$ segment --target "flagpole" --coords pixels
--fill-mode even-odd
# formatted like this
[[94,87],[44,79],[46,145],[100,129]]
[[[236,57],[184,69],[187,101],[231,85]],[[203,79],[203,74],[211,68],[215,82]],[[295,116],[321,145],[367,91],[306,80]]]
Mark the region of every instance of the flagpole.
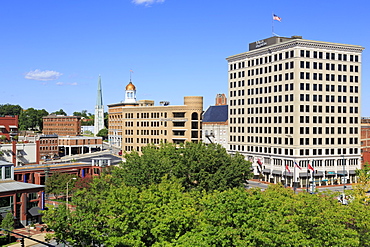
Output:
[[274,14],[272,11],[272,17],[271,15],[272,19],[271,17],[272,21],[272,36],[274,36],[274,21],[273,14]]
[[311,191],[313,195],[314,191],[314,160],[312,160],[312,166],[313,170],[312,171],[312,191]]
[[309,178],[308,171],[309,173],[308,168],[309,160],[307,160],[307,174],[306,185],[306,189],[307,193],[309,189]]
[[294,193],[296,190],[296,181],[295,183],[296,179],[296,168],[295,161],[292,163],[294,163],[293,172],[293,187]]

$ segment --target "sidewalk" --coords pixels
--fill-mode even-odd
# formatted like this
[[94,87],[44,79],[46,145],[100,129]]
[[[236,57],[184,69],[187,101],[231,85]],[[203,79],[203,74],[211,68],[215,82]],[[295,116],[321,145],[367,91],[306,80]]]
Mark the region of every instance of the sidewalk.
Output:
[[[40,241],[45,241],[45,235],[48,234],[44,231],[41,231],[41,230],[44,225],[42,224],[36,224],[36,225],[35,229],[23,228],[14,229],[13,232],[21,234],[26,236],[31,237]],[[27,238],[24,238],[25,247],[26,246],[32,246],[39,243]],[[21,246],[20,242],[9,246],[15,247],[19,247]],[[17,238],[21,238],[21,236],[15,234],[11,234],[13,235]]]

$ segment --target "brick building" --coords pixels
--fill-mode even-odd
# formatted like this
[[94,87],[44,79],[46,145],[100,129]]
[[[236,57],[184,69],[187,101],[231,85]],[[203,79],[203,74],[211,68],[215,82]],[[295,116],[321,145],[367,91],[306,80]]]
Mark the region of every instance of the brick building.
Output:
[[14,166],[12,163],[4,161],[0,161],[0,213],[3,217],[10,211],[14,215],[15,221],[15,226],[25,226],[32,222],[41,222],[41,215],[38,211],[44,209],[44,185],[39,185],[20,182],[14,180]]
[[201,121],[203,109],[203,97],[199,96],[184,96],[184,105],[169,105],[169,102],[163,101],[160,106],[155,106],[153,100],[142,100],[136,101],[136,87],[130,82],[126,87],[126,93],[124,102],[108,105],[109,119],[109,130],[108,137],[110,144],[118,147],[122,147],[122,150],[128,152],[135,150],[140,152],[142,147],[148,145],[149,143],[158,144],[161,142],[179,143],[190,142],[196,142],[201,141],[201,130],[202,128]]
[[79,116],[70,116],[54,115],[51,115],[43,117],[43,134],[46,135],[50,135],[55,134],[59,136],[76,136],[81,135],[81,117]]
[[367,161],[370,165],[370,118],[368,117],[362,117],[361,120],[361,147],[362,161],[362,165],[364,165]]
[[44,160],[44,161],[58,157],[59,157],[58,139],[58,135],[54,134],[50,135],[42,135],[38,137],[39,147],[39,152],[40,160]]
[[18,116],[12,116],[6,115],[8,116],[4,116],[0,117],[0,136],[5,136],[5,137],[7,141],[11,140],[11,137],[14,137],[18,135]]
[[71,136],[69,137],[59,137],[58,140],[58,144],[61,154],[66,155],[68,155],[90,153],[93,151],[98,151],[103,149],[103,142],[102,137],[95,137],[75,136]]

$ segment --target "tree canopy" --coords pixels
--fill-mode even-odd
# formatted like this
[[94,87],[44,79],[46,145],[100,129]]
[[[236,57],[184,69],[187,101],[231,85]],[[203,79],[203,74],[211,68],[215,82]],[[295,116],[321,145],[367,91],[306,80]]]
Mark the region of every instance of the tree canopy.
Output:
[[22,111],[22,107],[18,105],[4,104],[5,105],[0,105],[0,116],[11,115],[20,115]]
[[158,146],[154,145],[143,146],[141,155],[135,151],[125,155],[126,162],[122,163],[122,169],[115,170],[115,176],[120,176],[127,185],[140,187],[155,183],[159,183],[164,175],[168,175],[172,177],[178,178],[182,185],[188,190],[196,189],[199,190],[224,190],[230,188],[241,186],[252,176],[251,167],[251,162],[245,160],[243,155],[237,153],[233,155],[228,154],[222,146],[217,144],[191,143],[189,142],[179,146],[172,143],[163,143]]
[[105,140],[106,139],[108,138],[108,130],[109,129],[105,128],[100,130],[99,131],[96,135],[96,136],[101,137]]
[[51,113],[51,114],[60,115],[67,116],[67,113],[62,109],[59,110]]
[[95,178],[90,188],[78,191],[74,197],[75,210],[67,212],[65,207],[59,207],[45,212],[44,220],[50,228],[54,229],[56,238],[77,246],[88,246],[92,243],[107,246],[370,246],[370,211],[366,205],[355,202],[345,206],[339,203],[333,196],[320,194],[311,194],[304,192],[297,194],[291,190],[278,185],[273,185],[263,192],[256,189],[246,190],[242,188],[235,188],[222,191],[201,192],[196,190],[188,191],[177,179],[164,177],[160,183],[152,184],[142,189],[117,182],[112,175],[106,175],[100,178]]
[[58,172],[52,172],[54,173],[50,176],[49,176],[45,183],[46,187],[45,192],[49,194],[53,194],[57,197],[66,193],[67,182],[69,182],[69,188],[71,192],[74,187],[74,183],[75,185],[76,181],[71,179],[77,176],[71,174]]
[[19,117],[19,129],[22,130],[37,130],[41,131],[43,128],[43,122],[42,118],[45,116],[49,115],[47,111],[43,109],[42,110],[38,110],[33,108],[28,108],[28,109],[22,112]]

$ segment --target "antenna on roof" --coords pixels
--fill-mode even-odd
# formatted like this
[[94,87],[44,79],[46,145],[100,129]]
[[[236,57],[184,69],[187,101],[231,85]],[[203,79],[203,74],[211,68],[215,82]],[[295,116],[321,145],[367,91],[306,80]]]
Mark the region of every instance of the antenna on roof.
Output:
[[133,72],[134,74],[134,72],[131,68],[130,70],[130,83],[131,81],[131,76]]

